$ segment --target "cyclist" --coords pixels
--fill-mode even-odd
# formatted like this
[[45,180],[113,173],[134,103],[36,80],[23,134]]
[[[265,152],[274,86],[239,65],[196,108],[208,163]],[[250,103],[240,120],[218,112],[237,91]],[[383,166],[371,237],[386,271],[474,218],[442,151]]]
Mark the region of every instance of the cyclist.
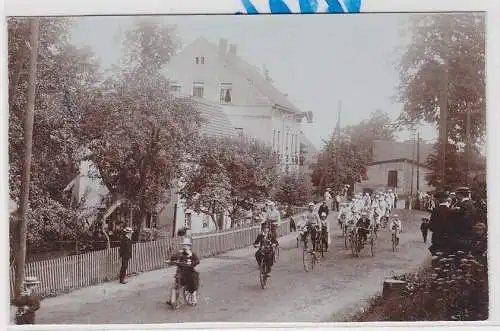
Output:
[[328,251],[328,247],[330,239],[329,236],[330,231],[329,230],[329,223],[327,219],[327,214],[323,212],[320,217],[321,230],[322,238],[325,247],[325,251]]
[[358,234],[361,238],[361,242],[363,243],[367,241],[367,237],[371,223],[370,218],[369,220],[368,215],[364,210],[361,214],[361,216],[358,221],[357,220],[356,226],[358,229]]
[[254,248],[260,248],[256,251],[255,256],[257,262],[260,268],[262,262],[267,263],[267,271],[266,276],[270,277],[271,269],[274,263],[274,254],[273,245],[277,245],[278,243],[275,238],[270,232],[269,226],[266,224],[263,228],[263,232],[258,235],[254,243]]
[[345,223],[348,218],[350,217],[351,209],[348,203],[342,203],[341,206],[340,211],[338,215],[338,224],[341,226]]
[[281,216],[279,212],[276,207],[275,203],[271,201],[269,201],[267,205],[266,221],[268,222],[272,235],[276,238],[277,238],[277,234],[276,229],[277,231],[277,226],[281,220]]
[[308,206],[309,210],[307,211],[305,215],[306,221],[305,228],[306,226],[306,233],[304,233],[304,240],[307,236],[307,234],[310,234],[313,246],[313,251],[315,250],[316,230],[315,226],[320,226],[320,222],[319,215],[315,212],[314,211],[314,203],[310,202]]
[[[175,262],[182,263],[182,265],[177,266],[177,273],[181,278],[181,285],[186,287],[189,292],[193,294],[193,304],[197,304],[197,293],[199,282],[199,276],[198,272],[194,268],[201,262],[196,254],[192,252],[192,244],[190,238],[183,238],[182,249],[175,254],[170,258],[170,262]],[[175,283],[171,290],[171,298],[176,298],[175,287]],[[170,299],[167,304],[171,305]]]
[[400,244],[399,243],[399,233],[401,232],[402,226],[400,219],[399,221],[398,215],[393,215],[393,216],[390,223],[389,228],[391,231],[395,231],[396,239],[396,245]]

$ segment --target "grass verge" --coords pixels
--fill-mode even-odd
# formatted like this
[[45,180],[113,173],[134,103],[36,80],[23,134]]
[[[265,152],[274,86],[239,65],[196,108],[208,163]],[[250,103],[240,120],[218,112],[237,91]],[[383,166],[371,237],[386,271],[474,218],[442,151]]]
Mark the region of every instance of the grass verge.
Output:
[[406,286],[400,295],[385,298],[381,295],[371,299],[365,309],[352,315],[348,320],[352,322],[399,321],[475,321],[488,319],[488,274],[486,256],[475,257],[460,251],[453,255],[445,256],[441,254],[432,258],[432,266],[423,269],[416,273],[410,273],[392,277],[396,279],[406,281]]

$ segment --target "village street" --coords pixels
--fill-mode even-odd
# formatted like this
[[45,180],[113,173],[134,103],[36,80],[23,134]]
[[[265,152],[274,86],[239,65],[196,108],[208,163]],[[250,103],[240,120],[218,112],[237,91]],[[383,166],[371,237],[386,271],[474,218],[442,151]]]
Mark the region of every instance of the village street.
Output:
[[[332,232],[332,246],[319,265],[311,272],[305,272],[302,263],[302,248],[296,249],[296,232],[280,239],[281,248],[279,260],[273,269],[271,278],[266,289],[262,290],[259,283],[258,269],[254,257],[254,247],[237,250],[211,258],[203,259],[198,269],[201,279],[199,303],[196,307],[182,306],[178,311],[172,311],[165,303],[168,297],[168,290],[173,279],[174,269],[170,268],[145,273],[129,279],[129,284],[107,283],[78,290],[66,295],[44,300],[37,316],[37,324],[87,324],[128,323],[132,324],[149,323],[203,322],[303,322],[340,321],[350,310],[361,305],[369,298],[381,291],[383,279],[394,273],[398,274],[417,269],[429,257],[428,244],[424,244],[419,229],[420,219],[428,213],[415,211],[411,213],[410,220],[404,220],[399,249],[392,253],[389,231],[382,230],[376,243],[374,258],[370,255],[368,247],[363,250],[359,258],[353,257],[350,251],[344,248],[344,241],[336,223],[337,213],[329,215]],[[393,213],[402,213],[396,209]]]

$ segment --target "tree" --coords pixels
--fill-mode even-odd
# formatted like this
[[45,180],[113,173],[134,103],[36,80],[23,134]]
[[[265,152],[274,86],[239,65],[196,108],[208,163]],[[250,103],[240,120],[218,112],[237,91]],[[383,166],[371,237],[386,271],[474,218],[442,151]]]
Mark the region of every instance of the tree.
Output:
[[188,99],[178,98],[171,93],[168,79],[162,75],[161,69],[168,61],[176,48],[172,29],[154,20],[137,20],[134,25],[126,34],[124,45],[125,53],[121,66],[114,69],[114,75],[104,83],[100,90],[92,96],[92,102],[86,106],[84,129],[87,145],[91,152],[91,158],[96,164],[103,181],[111,193],[113,203],[124,198],[137,210],[139,217],[134,220],[134,224],[141,229],[148,214],[156,209],[158,205],[166,203],[174,180],[181,175],[181,166],[198,141],[198,133],[201,122],[200,113]]
[[[465,185],[467,181],[467,168],[466,159],[469,159],[469,169],[473,171],[484,171],[486,167],[486,160],[477,150],[473,150],[468,157],[463,150],[459,150],[456,144],[448,143],[446,149],[447,153],[445,158],[444,189],[448,190],[452,190],[457,187]],[[429,184],[435,187],[440,187],[443,179],[440,172],[441,163],[439,155],[441,152],[440,144],[438,142],[434,147],[434,151],[429,156],[425,162],[425,164],[431,171],[426,175],[426,179]]]
[[185,184],[181,191],[181,195],[187,200],[189,206],[197,211],[211,216],[218,229],[223,225],[216,222],[216,214],[228,213],[233,221],[237,219],[242,211],[253,209],[257,201],[270,196],[277,177],[277,160],[272,150],[257,142],[231,138],[205,137],[203,146],[199,145],[193,154],[197,156],[185,171],[184,180]]
[[[80,117],[79,106],[98,80],[98,63],[88,49],[78,49],[70,43],[71,20],[63,18],[40,18],[40,26],[33,137],[33,151],[30,190],[30,209],[28,213],[28,232],[27,241],[32,250],[49,239],[46,228],[57,229],[58,237],[54,237],[55,232],[51,230],[50,240],[70,240],[76,233],[77,225],[72,217],[74,211],[68,207],[69,197],[63,193],[64,187],[74,178],[78,171],[77,151],[79,144],[78,126]],[[24,136],[22,128],[27,100],[29,37],[28,20],[24,18],[8,18],[9,92],[9,192],[11,199],[18,202],[20,193],[20,174],[24,148],[23,144]],[[11,219],[11,228],[15,227],[17,221],[15,215]]]
[[312,181],[317,191],[316,193],[320,194],[328,187],[338,191],[342,189],[345,184],[353,184],[366,178],[366,164],[372,160],[372,145],[375,140],[394,140],[395,129],[388,115],[380,110],[370,113],[370,117],[356,125],[347,126],[338,133],[333,135],[326,143],[319,155],[317,160],[313,167]]
[[400,79],[396,101],[402,103],[404,107],[399,119],[400,125],[409,126],[417,124],[421,121],[436,125],[439,123],[439,110],[440,94],[444,69],[448,68],[448,121],[447,132],[450,141],[454,143],[466,141],[466,112],[471,111],[471,136],[474,142],[483,141],[485,132],[485,27],[484,14],[468,13],[464,14],[451,14],[419,15],[410,23],[408,31],[411,35],[411,41],[408,47],[401,56],[398,66]]
[[333,138],[325,145],[320,153],[316,162],[312,166],[312,181],[318,194],[322,193],[328,186],[336,191],[340,191],[346,183],[353,184],[366,178],[366,163],[369,158],[366,151],[354,144],[346,137],[341,137],[338,139]]
[[352,144],[356,145],[361,150],[366,154],[367,162],[371,161],[372,153],[372,145],[375,140],[394,140],[395,128],[388,114],[380,110],[376,110],[370,114],[369,118],[358,123],[360,124],[348,126],[343,129],[343,134],[348,136]]
[[312,189],[308,180],[302,175],[292,174],[288,174],[283,176],[280,180],[278,187],[274,195],[274,200],[282,204],[290,206],[303,206],[308,203],[311,199],[312,193]]

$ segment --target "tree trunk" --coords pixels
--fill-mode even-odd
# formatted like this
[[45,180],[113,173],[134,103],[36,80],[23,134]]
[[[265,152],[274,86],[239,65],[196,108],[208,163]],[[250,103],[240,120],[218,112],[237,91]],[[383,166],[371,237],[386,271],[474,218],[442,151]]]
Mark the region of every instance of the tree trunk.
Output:
[[16,262],[15,281],[15,296],[18,297],[22,291],[25,275],[26,245],[27,220],[26,219],[29,206],[29,198],[31,174],[32,142],[33,130],[34,112],[36,92],[36,79],[38,51],[39,27],[39,18],[32,18],[30,23],[31,31],[31,49],[29,69],[28,94],[28,99],[25,117],[24,130],[24,135],[25,151],[23,167],[23,175],[21,185],[20,212],[20,216],[18,229],[19,243]]

